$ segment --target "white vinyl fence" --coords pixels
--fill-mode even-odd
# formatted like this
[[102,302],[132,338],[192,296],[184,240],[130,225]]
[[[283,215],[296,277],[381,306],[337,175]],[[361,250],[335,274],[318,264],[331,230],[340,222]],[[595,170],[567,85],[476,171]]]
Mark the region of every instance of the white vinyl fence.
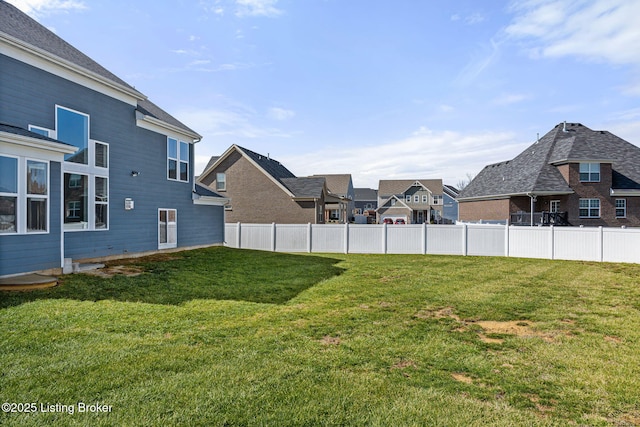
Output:
[[640,229],[572,227],[533,227],[475,224],[445,225],[422,225],[298,224],[237,224],[225,224],[225,243],[228,247],[284,252],[349,253],[384,254],[433,254],[494,256],[611,262],[640,263]]

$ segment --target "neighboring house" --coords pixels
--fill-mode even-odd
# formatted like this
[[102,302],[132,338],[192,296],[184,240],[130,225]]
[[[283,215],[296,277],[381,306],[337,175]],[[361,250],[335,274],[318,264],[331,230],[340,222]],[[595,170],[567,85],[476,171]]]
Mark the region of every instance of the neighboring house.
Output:
[[351,174],[330,174],[328,175],[314,175],[311,177],[324,177],[328,190],[331,195],[339,197],[341,201],[335,202],[328,202],[325,206],[325,222],[336,222],[340,223],[353,222],[354,218],[353,210],[355,205],[355,195]]
[[507,221],[511,224],[525,225],[624,226],[640,226],[640,148],[606,131],[594,131],[579,123],[561,123],[512,160],[486,166],[458,196],[461,221]]
[[442,215],[443,219],[443,223],[448,224],[454,224],[458,219],[458,203],[457,198],[459,194],[459,190],[451,185],[443,185],[443,210]]
[[199,177],[199,182],[211,188],[211,190],[223,195],[231,201],[225,208],[226,223],[314,223],[325,223],[325,204],[340,202],[340,198],[329,195],[324,177],[297,177],[278,161],[234,144],[220,156],[211,160],[208,166]]
[[355,218],[356,222],[369,223],[376,223],[377,194],[377,190],[369,188],[355,188],[354,191],[355,196],[354,203],[354,209],[353,214]]
[[202,138],[194,131],[152,103],[141,93],[13,6],[0,0],[0,277],[30,272],[62,269],[66,257],[76,261],[151,252],[162,249],[220,244],[224,241],[224,199],[193,181],[194,144]]
[[402,219],[407,223],[441,223],[443,208],[443,185],[441,179],[420,179],[416,180],[379,180],[377,217],[380,224],[386,217],[393,220]]

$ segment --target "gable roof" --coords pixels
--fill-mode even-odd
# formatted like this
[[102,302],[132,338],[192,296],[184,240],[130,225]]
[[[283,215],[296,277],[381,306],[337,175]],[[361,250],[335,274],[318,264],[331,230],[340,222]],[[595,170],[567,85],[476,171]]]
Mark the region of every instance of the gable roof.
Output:
[[356,201],[376,201],[377,199],[378,194],[377,190],[369,188],[354,188],[355,198]]
[[297,177],[283,165],[279,162],[271,158],[234,144],[220,156],[215,156],[210,159],[207,166],[198,179],[201,180],[208,175],[222,162],[234,152],[237,152],[246,158],[252,163],[273,182],[281,188],[285,193],[294,198],[320,198],[326,191],[325,177]]
[[573,192],[556,166],[571,162],[589,161],[613,164],[613,188],[622,189],[640,189],[640,149],[624,140],[606,131],[594,131],[579,123],[560,123],[545,135],[526,149],[512,160],[488,165],[462,190],[458,200],[490,198],[532,194],[542,195],[547,194],[569,194]]
[[311,177],[320,177],[325,178],[327,187],[330,192],[337,195],[348,196],[349,192],[350,185],[352,185],[352,179],[351,174],[316,174]]
[[0,0],[0,40],[24,50],[28,51],[48,61],[76,72],[80,72],[92,79],[126,93],[137,100],[137,110],[148,116],[170,125],[193,136],[200,137],[197,133],[147,99],[146,96],[86,55],[26,14],[4,0]]
[[379,180],[378,197],[387,197],[396,194],[402,194],[416,183],[426,188],[431,192],[435,194],[442,194],[442,179],[403,179],[399,180]]
[[[394,208],[407,209],[411,211],[413,211],[413,209],[408,205],[400,198],[399,199],[396,195],[392,195],[389,197],[381,203],[380,204],[376,211],[377,212],[382,209],[389,208]],[[396,200],[395,204],[390,204],[391,200]]]

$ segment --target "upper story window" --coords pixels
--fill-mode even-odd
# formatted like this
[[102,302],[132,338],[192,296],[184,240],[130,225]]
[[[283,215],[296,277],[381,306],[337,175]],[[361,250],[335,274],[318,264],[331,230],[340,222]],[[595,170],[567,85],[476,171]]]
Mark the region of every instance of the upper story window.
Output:
[[418,203],[420,199],[420,196],[417,194],[415,194],[414,197],[414,203]]
[[89,164],[89,115],[59,106],[56,106],[56,131],[58,140],[73,145],[79,149],[76,153],[65,155],[65,161],[87,165]]
[[216,190],[219,191],[225,191],[226,189],[226,177],[225,173],[217,173],[216,176]]
[[405,198],[406,202],[411,202],[411,195],[406,195]]
[[436,205],[441,205],[443,202],[443,196],[441,195],[433,195],[433,204]]
[[167,138],[167,154],[168,160],[167,164],[168,170],[168,179],[186,182],[189,182],[189,143],[172,138]]
[[422,197],[422,203],[428,203],[428,196],[427,194],[423,194]]
[[600,182],[600,163],[579,163],[580,181],[582,182]]

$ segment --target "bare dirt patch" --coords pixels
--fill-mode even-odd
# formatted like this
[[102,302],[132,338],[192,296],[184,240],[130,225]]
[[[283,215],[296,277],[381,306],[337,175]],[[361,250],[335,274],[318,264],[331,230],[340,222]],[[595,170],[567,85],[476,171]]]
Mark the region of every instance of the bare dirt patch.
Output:
[[410,360],[404,360],[394,364],[391,368],[392,370],[397,369],[405,369],[410,367],[413,368],[417,368],[417,364],[414,361]]
[[502,344],[505,338],[493,337],[489,335],[512,335],[525,338],[530,337],[536,337],[541,338],[547,342],[554,342],[554,335],[536,330],[533,322],[523,320],[503,321],[464,320],[457,315],[452,307],[447,307],[437,310],[421,310],[413,316],[422,319],[436,318],[434,319],[448,318],[453,319],[461,324],[454,330],[458,332],[467,332],[471,326],[476,325],[480,327],[483,331],[477,333],[478,337],[484,342],[494,344]]
[[128,265],[112,265],[114,266],[109,266],[99,269],[86,271],[82,273],[103,277],[108,278],[118,275],[130,276],[131,277],[140,275],[144,273],[143,269],[139,267]]
[[327,346],[334,345],[339,345],[341,342],[340,338],[338,337],[324,336],[320,341],[320,343]]
[[470,377],[464,374],[460,373],[453,373],[452,376],[456,381],[461,382],[467,384],[471,384],[473,383],[473,379]]

